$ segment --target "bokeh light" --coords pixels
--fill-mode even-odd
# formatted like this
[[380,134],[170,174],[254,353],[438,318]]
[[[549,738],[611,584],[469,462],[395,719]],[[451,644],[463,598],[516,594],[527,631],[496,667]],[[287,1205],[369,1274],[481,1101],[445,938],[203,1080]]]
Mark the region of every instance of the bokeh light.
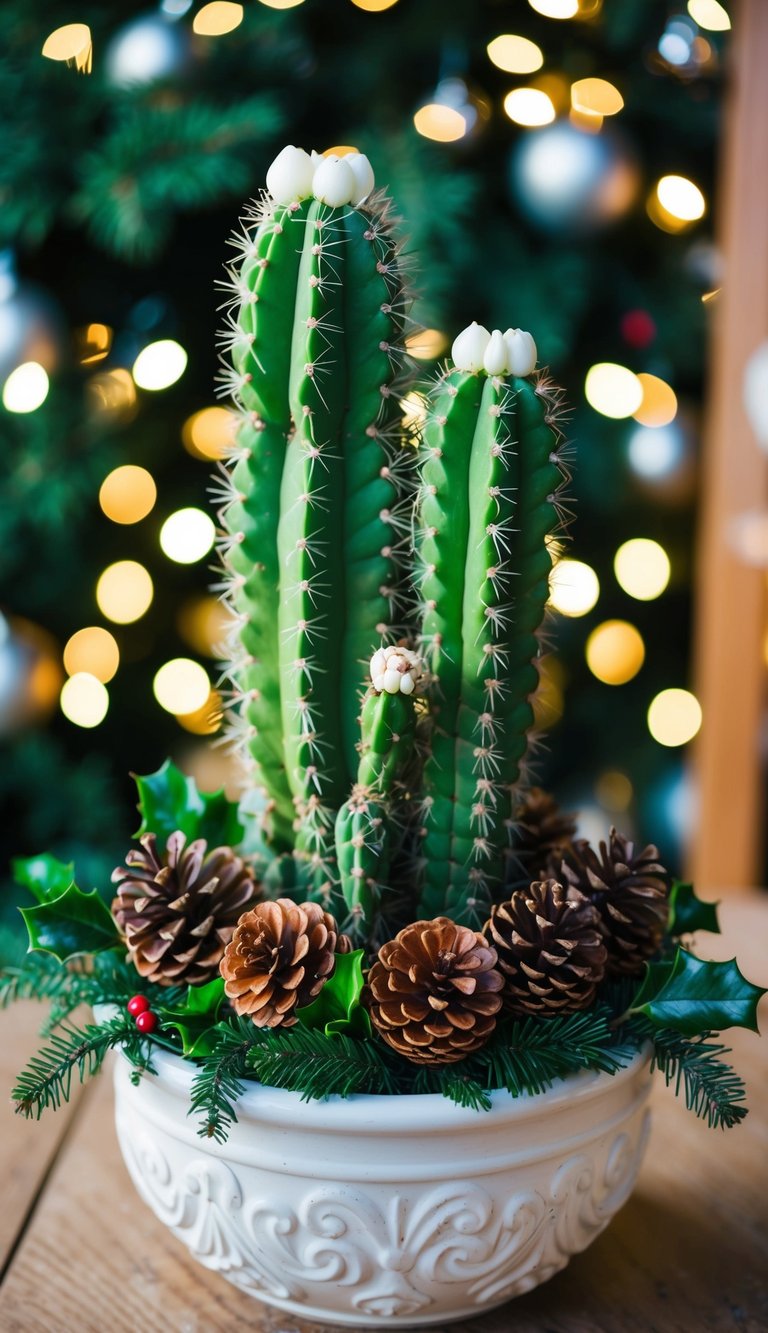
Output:
[[176,658],[165,663],[155,674],[153,685],[154,696],[163,709],[174,715],[192,713],[204,707],[211,692],[211,685],[207,673],[201,664],[187,658]]
[[650,601],[660,596],[668,586],[671,570],[669,558],[663,547],[655,540],[644,538],[633,538],[622,544],[617,551],[614,560],[614,572],[620,587],[629,595],[637,600]]
[[197,411],[185,421],[182,430],[182,440],[187,451],[195,457],[216,460],[225,457],[233,447],[235,434],[238,424],[238,416],[234,411],[222,406],[210,406]]
[[138,522],[150,513],[156,501],[157,491],[154,480],[149,472],[142,467],[134,465],[123,465],[113,470],[103,481],[99,493],[99,504],[105,515],[115,523],[126,525]]
[[38,409],[46,399],[49,388],[49,378],[43,366],[33,360],[21,364],[10,373],[5,382],[2,395],[3,404],[8,411],[19,414],[29,413]]
[[304,2],[304,0],[259,0],[265,7],[278,10],[281,10],[293,8]]
[[81,72],[90,72],[92,57],[92,38],[90,29],[86,23],[70,23],[55,30],[47,37],[42,48],[42,56],[55,61],[73,62]]
[[178,381],[185,371],[187,363],[187,353],[179,343],[171,339],[162,339],[147,345],[139,354],[134,363],[132,371],[133,378],[137,386],[145,390],[154,391],[164,390]]
[[394,6],[397,0],[351,0],[355,7],[368,12],[382,12]]
[[647,718],[649,730],[654,740],[665,747],[676,747],[688,743],[698,732],[702,723],[702,711],[699,702],[691,692],[678,688],[668,688],[656,695],[649,708]]
[[637,376],[642,388],[643,396],[641,404],[633,414],[634,419],[645,426],[657,428],[667,425],[674,420],[678,409],[677,397],[671,386],[658,376],[640,372]]
[[418,133],[425,137],[438,142],[452,142],[463,138],[467,130],[466,120],[459,110],[441,103],[430,103],[421,107],[414,115],[414,125]]
[[541,48],[534,42],[524,37],[511,34],[501,34],[487,45],[487,53],[492,63],[498,68],[508,73],[527,74],[535,72],[543,66],[544,58]]
[[208,514],[196,507],[186,507],[171,514],[163,523],[160,533],[160,546],[166,556],[175,562],[181,564],[192,564],[203,558],[211,549],[215,540],[215,525]]
[[600,774],[595,785],[595,796],[601,806],[612,814],[627,812],[632,802],[634,794],[633,785],[628,775],[621,771],[610,769]]
[[548,603],[558,611],[569,617],[577,617],[585,615],[592,610],[598,600],[600,589],[597,575],[590,565],[583,562],[567,558],[558,561],[550,573],[549,580],[550,591]]
[[134,382],[128,370],[124,368],[117,368],[95,374],[87,381],[86,390],[91,408],[95,411],[125,422],[134,416],[137,408],[137,397]]
[[449,340],[446,334],[436,329],[426,328],[406,338],[406,348],[410,356],[418,360],[430,361],[436,359],[447,349]]
[[669,476],[679,468],[684,458],[684,442],[682,433],[676,425],[660,428],[652,428],[640,425],[634,428],[629,436],[627,448],[629,465],[638,476],[650,481],[657,481]]
[[204,5],[195,15],[193,21],[193,30],[196,34],[204,36],[216,36],[223,35],[237,28],[243,20],[244,14],[243,6],[230,0],[214,0]]
[[624,105],[624,101],[618,89],[608,81],[600,78],[589,77],[576,81],[571,88],[571,104],[576,111],[593,115],[610,116],[620,113]]
[[118,624],[132,623],[145,614],[151,604],[154,592],[151,576],[144,566],[134,560],[122,560],[109,565],[99,577],[96,587],[96,599],[98,607],[106,618]]
[[63,654],[64,667],[68,675],[72,676],[79,673],[87,673],[104,683],[110,681],[118,670],[120,659],[119,647],[113,635],[103,627],[89,626],[78,631],[70,637],[65,646]]
[[728,31],[731,27],[731,20],[724,6],[717,0],[688,0],[688,11],[690,15],[699,26],[710,31]]
[[77,331],[77,339],[79,350],[79,360],[82,365],[89,365],[97,363],[107,357],[112,345],[113,331],[108,325],[100,323],[91,323]]
[[532,128],[546,125],[554,121],[556,113],[552,100],[548,93],[539,88],[517,88],[510,91],[504,98],[504,109],[510,120],[522,126]]
[[198,709],[186,714],[176,714],[176,720],[186,730],[197,735],[213,735],[220,729],[223,719],[223,704],[221,696],[217,691],[211,690],[204,704]]
[[412,390],[401,399],[400,403],[403,413],[403,423],[406,428],[420,428],[427,419],[429,411],[429,401],[425,394]]
[[529,0],[530,7],[545,17],[561,20],[569,19],[577,15],[579,10],[579,0]]
[[212,657],[221,656],[224,643],[228,633],[232,628],[233,622],[232,617],[228,610],[217,597],[209,595],[192,599],[182,604],[177,616],[177,626],[180,636],[198,655]]
[[586,661],[592,674],[603,683],[614,686],[622,685],[635,677],[642,667],[645,657],[645,648],[641,634],[634,626],[624,620],[608,620],[596,627],[588,637],[585,650]]
[[674,174],[662,177],[657,183],[648,200],[647,211],[653,222],[662,229],[674,233],[684,230],[703,217],[706,210],[706,200],[701,190],[688,178]]
[[79,727],[89,729],[98,726],[105,718],[109,705],[109,695],[103,683],[94,675],[84,672],[79,672],[67,679],[62,688],[60,698],[61,711],[68,720]]
[[643,397],[643,388],[638,376],[626,367],[613,363],[597,363],[590,368],[585,379],[585,394],[590,406],[603,415],[613,419],[622,419],[633,415],[641,405]]

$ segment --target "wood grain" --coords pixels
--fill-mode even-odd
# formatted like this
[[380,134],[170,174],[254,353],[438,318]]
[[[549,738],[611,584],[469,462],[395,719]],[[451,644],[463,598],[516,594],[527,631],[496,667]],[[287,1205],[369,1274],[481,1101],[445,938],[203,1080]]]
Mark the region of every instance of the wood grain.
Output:
[[[748,1080],[752,1112],[743,1125],[726,1135],[709,1131],[660,1082],[654,1093],[654,1133],[636,1192],[606,1232],[561,1275],[542,1288],[490,1315],[454,1326],[459,1333],[764,1333],[768,1326],[768,1178],[768,1049],[754,1033],[736,1032],[733,1041],[736,1062]],[[112,1123],[109,1079],[102,1079],[82,1107],[0,1291],[0,1327],[6,1333],[205,1333],[231,1333],[244,1327],[257,1333],[322,1333],[322,1326],[268,1309],[197,1265],[136,1196],[119,1155]],[[768,933],[768,902],[734,900],[724,906],[724,939],[707,938],[711,956],[732,956],[736,949],[750,979],[768,984],[765,938]]]

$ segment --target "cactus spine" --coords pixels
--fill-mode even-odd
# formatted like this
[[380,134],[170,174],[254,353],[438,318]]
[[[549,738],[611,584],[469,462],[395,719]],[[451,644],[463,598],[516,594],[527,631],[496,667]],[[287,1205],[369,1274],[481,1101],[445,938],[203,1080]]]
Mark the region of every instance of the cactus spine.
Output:
[[520,783],[533,719],[530,697],[537,684],[538,637],[545,613],[551,562],[544,538],[560,527],[563,474],[553,416],[556,403],[541,381],[536,384],[508,372],[512,352],[478,329],[479,355],[454,346],[459,365],[447,370],[438,383],[423,440],[420,554],[423,607],[422,636],[434,678],[431,689],[432,741],[423,776],[423,884],[418,915],[444,914],[473,925],[484,919],[493,896],[503,887],[513,793]]

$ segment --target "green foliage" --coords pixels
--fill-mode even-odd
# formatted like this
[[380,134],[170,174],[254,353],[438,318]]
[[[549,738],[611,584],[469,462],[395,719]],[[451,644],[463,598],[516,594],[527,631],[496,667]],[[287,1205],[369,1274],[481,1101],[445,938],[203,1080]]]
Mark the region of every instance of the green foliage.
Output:
[[302,1100],[325,1099],[334,1095],[343,1097],[362,1092],[382,1094],[397,1092],[396,1081],[389,1061],[377,1043],[353,1040],[345,1034],[331,1035],[298,1026],[284,1031],[264,1030],[261,1039],[248,1053],[247,1064],[256,1079],[266,1085],[300,1092]]
[[532,1017],[501,1023],[487,1046],[466,1062],[466,1069],[488,1088],[505,1088],[514,1096],[544,1092],[557,1080],[583,1069],[592,1068],[615,1074],[634,1054],[634,1045],[618,1041],[610,1027],[611,1013],[602,1007],[584,1012],[543,1019]]
[[723,963],[701,960],[680,947],[673,960],[647,964],[646,974],[629,1012],[642,1014],[656,1027],[671,1028],[691,1036],[740,1025],[757,1032],[757,1005],[765,990],[749,982],[742,974],[735,959]]
[[218,977],[203,986],[189,986],[180,1004],[172,1005],[156,1002],[153,1007],[158,1016],[162,1029],[174,1029],[182,1040],[183,1055],[195,1058],[210,1055],[216,1047],[216,1027],[224,998],[224,983],[222,978]]
[[201,838],[206,840],[210,847],[238,845],[243,838],[243,828],[239,820],[237,804],[228,800],[223,790],[212,793],[200,793],[193,778],[186,775],[167,759],[157,772],[144,776],[134,776],[140,794],[138,808],[142,818],[137,837],[149,832],[155,833],[161,846],[174,831],[181,830],[189,840]]
[[64,863],[46,852],[26,859],[18,858],[12,862],[13,875],[16,883],[28,889],[38,903],[47,902],[63,893],[75,880],[74,863]]
[[718,904],[703,901],[697,897],[692,884],[675,881],[670,892],[670,913],[667,932],[672,938],[694,933],[699,930],[705,930],[715,933],[720,933],[717,911]]
[[242,1092],[247,1075],[247,1056],[260,1037],[259,1031],[249,1019],[234,1017],[218,1025],[215,1051],[206,1056],[192,1083],[189,1115],[202,1115],[203,1120],[198,1132],[201,1137],[212,1138],[221,1144],[226,1140],[231,1125],[237,1121],[236,1102]]
[[360,949],[349,953],[337,955],[333,975],[324,985],[315,1000],[297,1011],[298,1020],[304,1027],[322,1030],[326,1035],[343,1034],[358,1037],[371,1037],[371,1024],[367,1011],[361,1006],[360,999],[364,983],[363,966],[364,950]]
[[33,907],[19,909],[27,927],[30,950],[46,950],[62,962],[77,955],[94,954],[102,950],[113,948],[120,943],[119,933],[110,912],[96,890],[85,893],[72,882],[63,892],[40,901]]
[[728,1048],[710,1041],[708,1033],[701,1033],[693,1037],[687,1037],[679,1032],[662,1028],[650,1031],[654,1048],[652,1068],[658,1068],[663,1074],[668,1087],[673,1082],[676,1096],[683,1090],[687,1108],[706,1121],[710,1128],[730,1128],[741,1122],[747,1114],[747,1107],[743,1105],[746,1095],[744,1082],[722,1058],[730,1053]]
[[88,1024],[80,1028],[65,1024],[52,1034],[48,1045],[39,1050],[18,1077],[12,1095],[18,1114],[39,1119],[45,1109],[55,1110],[70,1098],[73,1074],[77,1074],[80,1083],[98,1071],[109,1049],[119,1045],[138,1069],[147,1067],[147,1060],[141,1053],[147,1042],[141,1040],[132,1018],[120,1016],[104,1024]]

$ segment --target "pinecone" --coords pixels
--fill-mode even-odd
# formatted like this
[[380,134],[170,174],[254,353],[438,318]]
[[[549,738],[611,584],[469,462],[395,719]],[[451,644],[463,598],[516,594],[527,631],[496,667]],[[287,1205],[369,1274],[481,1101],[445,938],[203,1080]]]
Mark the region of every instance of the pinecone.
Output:
[[579,890],[564,887],[553,879],[532,882],[529,888],[516,891],[507,902],[494,906],[485,930],[486,937],[498,952],[498,965],[505,978],[504,1003],[508,1012],[520,1015],[533,1014],[543,1016],[574,1012],[589,1006],[604,975],[607,955],[602,936],[598,911]]
[[179,830],[169,836],[164,858],[158,852],[155,835],[149,832],[140,838],[141,848],[128,851],[125,867],[116,868],[111,880],[120,886],[110,908],[139,974],[158,985],[202,984],[217,976],[219,962],[245,907],[258,895],[249,867],[227,847],[218,847],[206,854],[206,840],[187,842],[185,834]]
[[334,970],[336,951],[344,950],[345,936],[340,936],[336,920],[317,903],[309,902],[298,905],[286,897],[260,903],[241,917],[219,966],[225,982],[225,992],[237,1013],[251,1018],[257,1027],[293,1026],[297,1020],[295,1010],[309,1003],[319,992]]
[[375,1027],[391,1047],[413,1063],[438,1065],[458,1062],[484,1045],[493,1031],[501,1004],[502,975],[496,970],[496,953],[478,933],[441,916],[431,921],[420,921],[403,928],[394,939],[383,946],[370,970],[363,998]]
[[534,876],[545,875],[549,857],[562,853],[573,844],[577,825],[574,816],[561,810],[554,798],[541,788],[534,787],[525,792],[515,809],[513,818],[516,829],[515,845],[512,850],[512,856],[520,861],[529,872],[527,879],[528,884]]
[[642,972],[645,962],[658,951],[668,919],[669,874],[658,861],[658,849],[652,844],[637,852],[633,842],[611,828],[608,844],[601,842],[599,856],[586,840],[577,840],[562,857],[550,861],[550,873],[587,895],[599,911],[608,954],[608,974],[636,976]]

